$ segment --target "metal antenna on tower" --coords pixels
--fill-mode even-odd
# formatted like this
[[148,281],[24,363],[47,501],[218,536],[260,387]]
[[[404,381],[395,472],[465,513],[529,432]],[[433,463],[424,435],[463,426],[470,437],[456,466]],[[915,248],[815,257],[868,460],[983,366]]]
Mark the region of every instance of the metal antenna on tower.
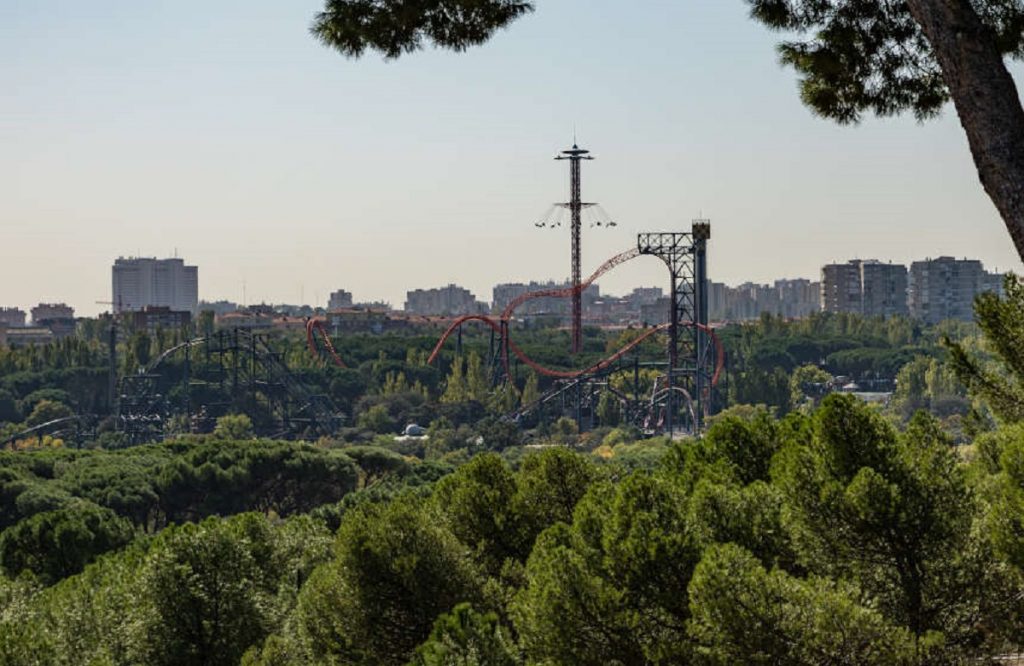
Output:
[[582,160],[592,160],[588,150],[581,149],[576,145],[575,140],[572,148],[561,152],[555,159],[560,160],[568,160],[570,164],[570,201],[565,205],[570,209],[571,219],[571,276],[572,286],[577,288],[572,297],[572,353],[578,353],[582,347],[582,294],[579,288],[581,281],[581,247],[580,249],[582,209],[589,204],[584,204],[581,200],[581,175],[580,164]]

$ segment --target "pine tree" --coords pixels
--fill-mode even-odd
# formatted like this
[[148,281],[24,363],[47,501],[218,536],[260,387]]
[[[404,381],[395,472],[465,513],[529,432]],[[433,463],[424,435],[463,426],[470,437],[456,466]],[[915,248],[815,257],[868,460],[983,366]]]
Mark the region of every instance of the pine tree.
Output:
[[383,396],[388,396],[405,392],[409,390],[406,378],[403,372],[394,373],[393,371],[386,374],[385,381],[382,391]]
[[453,403],[464,402],[469,399],[466,379],[463,373],[463,361],[461,357],[456,357],[453,361],[450,372],[447,379],[445,391],[441,398],[441,403]]
[[480,356],[474,352],[468,356],[466,375],[467,387],[468,394],[470,399],[486,403],[491,393],[491,388],[487,370],[483,366]]
[[521,395],[521,405],[529,405],[538,400],[540,396],[537,374],[531,372],[527,379]]
[[1000,361],[1001,368],[994,368],[969,352],[961,343],[944,338],[943,343],[950,351],[950,365],[960,381],[973,394],[983,399],[991,410],[1004,422],[1013,423],[1024,421],[1024,350],[1019,343],[1024,337],[1024,285],[1017,276],[1008,273],[1004,282],[1005,298],[989,292],[978,296],[975,302],[975,317],[984,337]]
[[426,361],[428,357],[425,351],[417,349],[413,347],[409,347],[407,351],[406,364],[410,366],[423,366],[427,365]]
[[514,410],[519,402],[519,393],[511,382],[505,382],[492,393],[488,403],[491,410],[500,414],[506,414]]
[[597,415],[601,425],[614,427],[620,424],[622,417],[622,411],[620,402],[618,397],[609,392],[604,392],[599,401],[597,411]]

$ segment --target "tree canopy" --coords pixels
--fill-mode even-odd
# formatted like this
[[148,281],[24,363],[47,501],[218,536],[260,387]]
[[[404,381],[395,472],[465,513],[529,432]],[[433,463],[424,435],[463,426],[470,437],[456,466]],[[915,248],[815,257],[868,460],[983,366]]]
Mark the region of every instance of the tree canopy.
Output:
[[377,50],[390,59],[422,48],[426,42],[459,51],[484,43],[492,34],[533,9],[533,3],[511,0],[327,0],[324,10],[317,15],[311,30],[321,41],[348,56],[360,56],[368,49]]

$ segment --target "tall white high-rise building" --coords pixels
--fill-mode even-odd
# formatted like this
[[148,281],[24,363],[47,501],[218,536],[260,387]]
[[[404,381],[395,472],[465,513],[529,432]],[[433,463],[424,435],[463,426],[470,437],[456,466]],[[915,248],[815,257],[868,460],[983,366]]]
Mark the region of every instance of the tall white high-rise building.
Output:
[[163,306],[178,311],[188,311],[195,315],[198,308],[198,267],[185,265],[183,259],[126,258],[117,258],[112,268],[112,300],[114,312],[139,311],[148,306]]

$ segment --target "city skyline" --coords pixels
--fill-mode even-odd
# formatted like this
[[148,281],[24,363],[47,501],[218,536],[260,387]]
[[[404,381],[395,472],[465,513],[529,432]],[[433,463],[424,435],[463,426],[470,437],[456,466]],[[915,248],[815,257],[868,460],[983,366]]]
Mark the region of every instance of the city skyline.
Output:
[[[814,117],[799,102],[793,73],[776,65],[775,36],[746,17],[744,3],[564,3],[547,5],[468,55],[424,52],[396,62],[348,61],[318,44],[305,31],[319,2],[181,3],[155,10],[104,0],[84,6],[65,0],[43,9],[21,1],[0,7],[0,54],[9,65],[0,74],[9,112],[0,126],[0,216],[6,251],[20,260],[0,262],[0,302],[26,307],[38,301],[67,301],[85,316],[98,313],[107,294],[105,265],[117,255],[185,256],[204,269],[200,298],[261,302],[323,301],[339,284],[367,299],[399,303],[410,286],[460,283],[479,295],[495,283],[567,278],[570,241],[565,230],[537,230],[532,224],[550,203],[567,199],[565,169],[550,158],[571,143],[574,124],[581,143],[598,158],[583,171],[583,199],[599,201],[619,227],[583,230],[583,274],[635,242],[637,232],[686,228],[693,217],[711,217],[710,278],[724,283],[765,282],[781,275],[814,279],[822,262],[884,254],[903,264],[928,256],[970,256],[997,270],[1021,269],[1002,223],[980,187],[955,113],[918,126],[911,118],[872,120],[848,129]],[[637,285],[667,286],[658,262],[636,262],[601,280],[606,291],[620,294]],[[569,49],[562,38],[569,24],[607,48]],[[564,81],[579,81],[581,94],[566,95]],[[47,266],[25,281],[26,266]]]
[[[498,281],[480,292],[457,283],[442,285],[410,285],[397,302],[365,297],[344,287],[333,286],[315,290],[314,295],[318,293],[327,297],[287,300],[250,299],[246,302],[234,299],[229,296],[204,294],[200,286],[197,308],[187,307],[182,309],[201,311],[204,304],[230,303],[240,307],[259,306],[296,306],[331,311],[330,300],[338,294],[344,295],[351,303],[340,307],[378,306],[387,303],[393,311],[405,311],[408,297],[416,292],[442,291],[453,287],[464,290],[486,304],[492,304],[497,289],[505,287],[529,287],[533,289],[545,289],[570,284],[567,280],[549,279],[533,279],[526,281]],[[826,269],[856,264],[874,264],[883,267],[901,267],[905,270],[916,264],[941,260],[949,260],[981,263],[981,269],[990,274],[998,273],[979,260],[969,257],[950,255],[929,255],[904,263],[873,257],[869,259],[856,258],[825,263],[811,276],[797,276],[787,275],[771,277],[765,280],[748,279],[735,282],[727,282],[710,277],[708,283],[735,290],[750,287],[776,287],[783,283],[806,281],[816,285],[820,283]],[[600,289],[600,298],[625,298],[636,290],[661,289],[667,294],[667,285],[649,284],[620,285],[621,289],[605,288],[606,278],[594,282],[594,287]],[[56,298],[53,302],[69,303],[79,317],[90,317],[109,312],[115,300],[103,300],[98,303],[104,307],[94,312],[84,312],[66,298]],[[25,303],[0,302],[0,309],[19,309],[27,313],[34,306],[47,304],[46,300],[37,298]],[[118,263],[140,259],[159,262],[171,261],[181,263],[188,260],[181,257],[130,257],[117,257],[114,265],[116,270]],[[141,303],[138,307],[123,302],[124,310],[131,310],[150,305],[168,305],[165,301]],[[117,299],[116,286],[113,295],[108,291],[108,298]]]

